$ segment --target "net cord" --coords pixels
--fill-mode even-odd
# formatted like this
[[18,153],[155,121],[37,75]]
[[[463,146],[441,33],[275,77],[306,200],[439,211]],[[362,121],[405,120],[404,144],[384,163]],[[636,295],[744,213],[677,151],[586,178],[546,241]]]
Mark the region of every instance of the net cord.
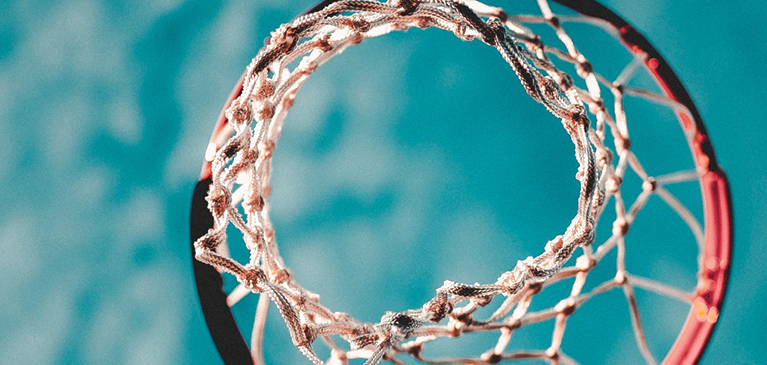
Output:
[[[476,37],[496,47],[517,73],[523,85],[533,98],[544,104],[551,113],[563,119],[563,124],[571,137],[576,147],[576,156],[580,164],[581,196],[577,215],[562,237],[557,237],[546,245],[547,250],[539,257],[520,261],[515,269],[501,276],[494,285],[470,285],[447,282],[437,291],[437,296],[420,310],[414,310],[398,313],[387,313],[377,325],[364,324],[345,318],[341,322],[330,312],[311,300],[311,295],[292,281],[276,251],[276,245],[267,244],[274,231],[267,232],[263,227],[271,228],[267,217],[256,214],[246,222],[235,209],[216,205],[216,199],[227,201],[232,196],[215,196],[215,188],[210,188],[209,207],[217,217],[218,226],[224,226],[230,222],[246,233],[246,237],[250,237],[249,247],[254,254],[250,263],[243,266],[211,250],[222,237],[221,232],[210,231],[197,241],[196,257],[215,265],[220,269],[235,274],[244,286],[255,292],[266,292],[278,306],[288,324],[294,344],[315,363],[322,362],[314,355],[310,342],[319,335],[334,348],[333,353],[339,356],[350,356],[354,350],[344,353],[326,336],[333,333],[347,338],[353,347],[360,347],[360,353],[366,347],[372,346],[373,350],[367,351],[368,363],[376,363],[390,351],[420,354],[418,350],[428,340],[427,336],[437,336],[441,332],[455,330],[457,325],[464,325],[460,331],[470,332],[477,329],[455,320],[455,312],[463,311],[465,315],[494,295],[503,294],[507,296],[499,311],[483,329],[491,329],[493,322],[506,315],[502,312],[515,308],[515,313],[509,318],[522,324],[523,318],[529,323],[555,316],[556,323],[551,347],[542,353],[522,353],[502,354],[503,350],[510,337],[511,331],[503,331],[493,353],[483,355],[483,361],[493,361],[499,356],[504,359],[535,357],[543,357],[565,362],[571,360],[559,350],[566,318],[564,314],[569,308],[617,285],[622,286],[630,305],[638,346],[648,362],[654,362],[643,336],[636,304],[633,300],[633,287],[627,283],[633,279],[620,267],[619,272],[624,274],[621,280],[614,280],[599,286],[588,294],[578,294],[587,273],[583,268],[589,267],[605,245],[601,245],[593,258],[589,256],[590,249],[584,249],[585,264],[579,262],[581,270],[558,271],[576,247],[588,247],[592,222],[600,213],[600,204],[595,203],[610,197],[610,188],[605,197],[596,196],[600,190],[595,187],[611,186],[605,176],[610,176],[611,165],[601,164],[609,173],[599,175],[599,170],[593,167],[599,154],[600,142],[592,136],[601,132],[600,122],[608,124],[617,141],[628,141],[625,117],[617,106],[614,120],[610,120],[609,114],[598,110],[596,131],[591,129],[584,113],[577,110],[582,96],[590,106],[599,105],[599,87],[593,85],[600,81],[595,74],[587,72],[586,82],[589,87],[586,94],[571,92],[566,75],[558,72],[547,61],[546,57],[531,54],[520,46],[507,29],[519,30],[521,26],[508,18],[506,14],[496,8],[479,6],[475,1],[464,4],[440,0],[439,5],[448,7],[450,12],[440,12],[440,8],[431,9],[429,14],[436,27],[449,28],[445,20],[452,15],[459,19],[457,28],[451,29],[460,37],[467,38]],[[706,291],[704,297],[700,292],[695,295],[691,312],[699,319],[702,307],[706,309],[708,326],[701,326],[688,320],[675,346],[667,356],[667,361],[677,359],[694,361],[700,353],[716,320],[710,321],[712,309],[720,309],[729,265],[729,245],[731,241],[731,219],[729,193],[724,175],[718,167],[705,131],[695,108],[673,72],[645,39],[616,16],[601,6],[576,6],[575,10],[610,24],[617,29],[623,42],[651,68],[667,95],[662,99],[681,104],[683,108],[678,112],[684,129],[691,137],[691,144],[703,185],[704,203],[706,210],[706,228],[712,219],[718,224],[717,229],[706,231],[706,249],[701,257],[704,262],[702,276],[715,276],[715,289]],[[252,95],[257,89],[257,74],[267,72],[268,65],[275,61],[277,54],[297,46],[297,41],[292,29],[308,31],[320,22],[318,13],[324,12],[324,16],[351,10],[368,10],[373,9],[389,14],[398,13],[384,7],[380,3],[343,1],[339,2],[327,1],[320,4],[302,17],[297,18],[282,34],[276,33],[278,43],[270,50],[268,46],[256,58],[249,68],[242,84],[245,92],[234,91],[232,99],[236,99],[226,114],[230,124],[226,124],[226,118],[220,118],[212,142],[217,146],[228,146],[236,150],[249,143],[247,134],[238,134],[227,142],[214,140],[227,133],[221,133],[232,123],[237,130],[237,113],[242,112],[245,103],[237,102],[236,95]],[[577,277],[571,296],[559,304],[555,308],[538,314],[525,312],[534,291],[558,278],[559,272],[562,278],[572,274]],[[607,243],[618,247],[619,257],[622,251],[623,235],[619,233],[629,225],[649,194],[640,195],[628,211],[623,211],[619,189],[611,194],[616,200],[616,208],[623,221],[614,223],[614,236]],[[202,185],[216,186],[207,181],[213,174],[223,176],[220,182],[230,190],[234,179],[239,173],[238,163],[247,165],[229,156],[225,163],[206,163],[201,178]],[[590,66],[578,52],[545,2],[540,0],[544,20],[554,27],[567,49],[566,54],[560,54],[561,58],[572,58],[582,69]],[[291,105],[300,84],[308,75],[285,75],[287,87],[277,90],[277,95],[282,95],[282,104],[277,105],[272,112],[280,122],[290,105],[285,107],[284,101],[288,100]],[[628,165],[648,182],[649,178],[633,155],[626,150],[622,151],[616,142],[620,158],[614,172],[622,172]],[[267,135],[279,137],[280,123],[274,123],[278,127],[270,129],[264,118],[257,124],[253,139],[262,143]],[[257,145],[256,151],[268,157],[261,160],[260,167],[268,180],[271,152],[275,146]],[[306,318],[299,318],[299,313],[311,313],[335,322],[314,327],[308,327]],[[667,288],[661,283],[652,283],[648,280],[638,279],[635,285],[653,288],[662,293],[677,293],[674,288]],[[423,326],[425,322],[449,315],[454,328]],[[471,5],[479,12],[492,12],[495,18],[486,22],[473,15]],[[250,197],[250,205],[256,205],[266,210],[268,205],[264,200],[264,190],[257,198]],[[358,40],[349,35],[346,39],[334,39],[339,50]],[[406,335],[422,336],[405,348],[398,344]],[[414,355],[418,359],[428,363],[463,362],[459,358],[433,361]],[[257,170],[251,174],[250,185],[259,186]],[[456,303],[468,298],[471,302],[462,308],[453,310]],[[679,357],[682,352],[689,352],[690,348],[699,350],[696,354]],[[531,38],[530,33],[516,32],[520,39]],[[235,155],[238,151],[228,151],[222,147],[218,153]],[[314,58],[319,62],[308,68],[315,68],[323,61],[320,54]],[[598,148],[595,158],[587,139]],[[266,273],[258,271],[259,259],[264,264]],[[542,76],[535,68],[541,68],[548,72],[549,76]],[[504,18],[507,28],[502,30],[499,19]],[[404,11],[399,11],[399,17],[411,10],[403,6]],[[664,201],[674,201],[666,191]],[[371,27],[375,24],[376,18],[367,19]],[[693,327],[699,334],[688,335]],[[382,34],[395,29],[381,29]],[[547,82],[553,79],[557,82],[550,86]],[[302,303],[296,303],[296,298],[304,298]],[[201,236],[192,231],[192,238]],[[623,74],[619,79],[631,78]],[[627,67],[626,75],[633,72]],[[498,328],[506,329],[509,323]],[[279,274],[289,276],[279,279]],[[686,299],[686,295],[675,295]],[[275,75],[276,80],[283,75]],[[269,185],[261,182],[261,187]],[[210,276],[201,272],[200,276]],[[562,1],[567,5],[571,1]]]

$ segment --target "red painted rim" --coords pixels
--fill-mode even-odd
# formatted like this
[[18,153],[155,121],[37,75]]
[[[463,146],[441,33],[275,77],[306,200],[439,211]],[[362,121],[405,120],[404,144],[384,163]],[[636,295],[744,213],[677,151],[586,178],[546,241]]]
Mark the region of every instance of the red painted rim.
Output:
[[[676,340],[663,362],[667,364],[694,364],[700,359],[713,332],[722,309],[729,277],[733,236],[732,204],[728,180],[717,162],[712,145],[698,111],[680,80],[660,54],[645,37],[612,11],[592,0],[553,0],[586,16],[605,20],[618,30],[622,43],[634,54],[646,53],[645,66],[668,97],[686,106],[694,120],[690,120],[686,113],[678,113],[680,124],[686,133],[691,134],[690,147],[698,171],[704,172],[700,179],[704,211],[705,237],[704,264],[695,297],[685,323]],[[225,363],[250,359],[250,353],[225,301],[226,295],[223,291],[223,282],[218,272],[195,264],[194,269],[200,300],[210,332]],[[211,177],[211,163],[205,160],[193,200],[190,232],[192,245],[212,224],[212,218],[205,220],[205,215],[210,216],[204,200]],[[225,103],[216,123],[209,143],[217,143],[226,126],[225,110],[241,93],[245,74],[243,74]],[[305,13],[318,11],[336,0],[324,0]]]

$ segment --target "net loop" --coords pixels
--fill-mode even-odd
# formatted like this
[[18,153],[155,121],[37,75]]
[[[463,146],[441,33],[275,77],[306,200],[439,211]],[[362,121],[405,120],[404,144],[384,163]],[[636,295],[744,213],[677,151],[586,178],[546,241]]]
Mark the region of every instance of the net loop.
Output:
[[[624,262],[624,240],[636,216],[651,195],[659,195],[688,224],[700,243],[704,232],[691,213],[663,187],[664,180],[648,175],[632,151],[622,99],[629,92],[690,112],[680,102],[624,86],[640,63],[632,61],[613,83],[596,73],[591,62],[581,54],[561,24],[572,19],[555,15],[544,0],[540,0],[541,16],[509,16],[504,10],[472,0],[392,0],[388,2],[345,0],[327,2],[277,29],[247,67],[241,91],[225,112],[232,136],[210,153],[211,180],[207,200],[214,226],[194,243],[196,259],[235,276],[245,291],[265,294],[277,307],[287,327],[293,344],[313,363],[322,364],[312,346],[320,337],[331,349],[331,360],[341,364],[354,357],[362,357],[371,365],[405,352],[418,360],[433,363],[496,363],[504,360],[538,358],[567,362],[572,360],[560,350],[567,318],[593,297],[618,287],[624,289],[638,346],[647,361],[653,363],[640,322],[633,287],[641,285],[677,298],[688,298],[683,292],[653,281],[628,275]],[[444,29],[464,40],[477,39],[495,48],[512,69],[526,93],[559,120],[573,144],[579,186],[576,213],[563,233],[547,241],[539,256],[529,256],[488,284],[467,284],[446,280],[435,292],[435,296],[417,309],[385,312],[378,323],[363,323],[344,313],[333,312],[320,303],[319,296],[301,287],[281,258],[269,214],[270,179],[273,152],[280,137],[283,122],[302,84],[323,64],[346,48],[369,38],[415,27]],[[422,357],[423,344],[440,337],[457,337],[464,333],[496,331],[500,334],[495,347],[476,358],[427,360]],[[515,329],[546,320],[556,321],[550,347],[542,351],[504,352]],[[534,296],[547,286],[567,278],[575,281],[570,293],[553,307],[535,312],[528,311]],[[588,274],[607,253],[617,248],[618,256],[616,275],[588,292],[581,293]],[[225,255],[228,224],[238,228],[251,255],[245,266]],[[615,200],[616,214],[611,237],[595,249],[596,225],[609,199]],[[626,203],[621,192],[625,171],[632,170],[642,179],[642,192],[631,205]],[[565,49],[554,47],[521,23],[526,22],[548,23]],[[475,318],[476,310],[491,303],[498,295],[505,297],[499,307],[485,320]],[[549,56],[570,63],[585,88],[577,86],[572,75],[557,68]],[[607,87],[615,98],[614,110],[608,110],[601,96],[601,87]],[[337,346],[329,336],[338,336],[349,343],[348,352]],[[579,247],[583,252],[574,265],[563,268]],[[683,181],[678,173],[666,181]],[[605,143],[611,136],[615,152]],[[263,321],[262,311],[256,317]]]
[[[286,277],[277,280],[275,273],[288,273],[270,247],[275,247],[271,232],[266,238],[252,228],[264,228],[266,200],[261,191],[266,184],[274,142],[266,136],[270,121],[292,104],[294,86],[316,69],[320,55],[338,50],[345,40],[352,40],[385,24],[400,24],[394,29],[412,26],[401,22],[415,20],[417,26],[425,27],[433,25],[451,29],[462,38],[469,38],[476,34],[484,42],[495,47],[515,71],[528,94],[559,118],[574,142],[581,180],[578,214],[564,234],[547,244],[545,252],[537,257],[519,261],[514,269],[501,275],[495,284],[471,285],[447,281],[421,309],[387,313],[375,327],[375,332],[356,337],[352,341],[353,348],[365,347],[375,338],[378,342],[377,349],[367,362],[376,363],[387,349],[429,321],[438,322],[450,315],[459,301],[467,299],[485,306],[497,294],[513,295],[529,282],[541,282],[556,273],[577,247],[590,244],[593,239],[592,204],[598,171],[593,152],[587,137],[590,124],[580,100],[573,94],[563,95],[559,85],[552,77],[542,75],[531,62],[531,54],[523,50],[509,30],[495,17],[485,22],[465,4],[448,0],[431,1],[407,1],[389,4],[364,1],[338,1],[315,13],[302,16],[274,31],[266,46],[251,62],[241,96],[233,102],[226,114],[237,134],[217,154],[213,164],[213,174],[222,178],[214,179],[209,195],[209,208],[220,226],[198,240],[198,259],[231,272],[252,291],[266,293],[277,305],[289,329],[294,344],[298,347],[306,347],[314,337],[305,335],[317,329],[312,325],[301,326],[298,314],[306,312],[305,308],[298,311],[283,292],[294,292],[305,302],[303,290]],[[255,249],[249,268],[243,267],[231,260],[210,252],[215,246],[210,243],[225,237],[224,227],[230,222],[246,233]],[[248,168],[253,187],[245,199],[244,207],[252,220],[246,223],[232,205],[231,188],[235,178]],[[297,56],[292,53],[296,50],[309,54],[292,74],[283,67]],[[346,39],[334,39],[335,33],[308,34],[328,26],[347,31]],[[251,142],[247,128],[252,120],[257,120]],[[301,350],[311,358],[315,357],[309,347]],[[324,332],[338,331],[341,327],[325,327]],[[279,285],[275,286],[265,279],[268,275]],[[338,15],[349,11],[358,12],[350,16]],[[302,45],[298,42],[307,37],[314,37]],[[243,146],[256,144],[255,150]],[[260,271],[259,266],[266,268],[266,274]],[[547,63],[548,70],[556,70]],[[262,253],[259,246],[266,246]]]

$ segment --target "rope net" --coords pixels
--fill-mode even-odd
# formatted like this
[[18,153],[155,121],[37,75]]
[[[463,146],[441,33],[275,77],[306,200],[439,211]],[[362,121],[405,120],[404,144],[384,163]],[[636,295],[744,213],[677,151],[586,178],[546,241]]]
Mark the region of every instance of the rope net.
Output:
[[[240,284],[227,298],[230,306],[251,292],[260,294],[250,349],[255,363],[263,363],[262,342],[266,312],[271,299],[286,323],[293,343],[314,364],[324,363],[313,350],[318,338],[330,348],[329,364],[346,364],[352,358],[366,359],[365,364],[378,364],[382,359],[401,365],[406,355],[425,363],[493,364],[504,360],[539,358],[555,363],[576,363],[561,348],[568,320],[586,302],[614,289],[621,289],[628,305],[636,343],[646,362],[657,363],[645,336],[634,289],[639,288],[698,307],[699,320],[717,322],[717,308],[695,302],[696,293],[629,273],[626,269],[625,236],[650,197],[657,196],[685,221],[700,248],[698,267],[703,267],[704,229],[691,212],[666,187],[671,184],[698,180],[705,171],[680,171],[661,176],[650,175],[632,151],[624,103],[626,96],[639,97],[667,107],[694,120],[688,107],[663,95],[626,85],[648,56],[639,52],[614,81],[595,71],[562,26],[569,22],[585,23],[614,34],[616,30],[602,20],[577,16],[556,16],[545,0],[538,1],[539,15],[510,15],[501,9],[474,1],[428,0],[405,0],[385,2],[343,0],[324,4],[273,31],[267,43],[248,66],[240,94],[226,111],[228,122],[206,153],[213,174],[207,200],[215,225],[195,242],[195,258],[235,277]],[[351,45],[395,31],[431,27],[448,30],[464,41],[477,40],[495,48],[512,68],[527,94],[558,118],[573,143],[580,185],[576,215],[562,233],[545,243],[539,256],[524,258],[490,284],[465,284],[447,280],[421,308],[385,313],[379,323],[367,323],[324,307],[317,295],[302,287],[280,257],[274,229],[268,214],[273,151],[279,139],[284,120],[302,84],[320,66]],[[469,358],[426,358],[422,350],[432,340],[476,332],[497,333],[497,341],[485,352]],[[554,324],[549,347],[538,351],[506,351],[514,332],[521,327],[553,319]],[[534,312],[528,310],[534,297],[552,284],[572,279],[570,293],[552,307]],[[614,276],[584,292],[587,277],[608,253],[617,251]],[[250,255],[248,262],[241,263],[228,256],[226,231],[230,224],[240,231]],[[622,183],[628,170],[642,179],[641,192],[632,201],[622,193]],[[530,29],[529,23],[548,24],[557,38],[544,40]],[[595,241],[597,223],[612,226],[611,235],[597,245]],[[475,318],[476,311],[494,301],[498,307],[488,318]],[[615,218],[610,222],[599,222],[609,200],[614,202]],[[571,65],[575,71],[572,75],[557,68],[554,60]],[[610,92],[615,103],[609,109],[601,93]],[[689,139],[695,131],[685,130]]]

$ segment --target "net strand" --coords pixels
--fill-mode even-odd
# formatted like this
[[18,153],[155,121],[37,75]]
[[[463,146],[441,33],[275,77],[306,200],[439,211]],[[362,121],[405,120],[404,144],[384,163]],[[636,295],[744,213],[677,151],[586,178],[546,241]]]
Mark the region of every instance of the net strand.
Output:
[[254,322],[251,339],[251,355],[255,365],[264,365],[265,363],[263,353],[263,342],[260,340],[263,338],[266,324],[266,317],[270,303],[270,298],[267,296],[259,296]]
[[[241,96],[234,100],[226,115],[234,135],[208,152],[213,178],[208,199],[215,226],[195,243],[197,259],[235,276],[240,283],[227,300],[232,306],[248,293],[261,293],[252,336],[253,358],[263,364],[262,345],[267,298],[275,303],[288,328],[293,343],[312,363],[321,364],[311,345],[319,337],[332,349],[329,363],[344,364],[349,358],[366,358],[366,365],[375,365],[383,359],[400,364],[396,356],[405,353],[424,363],[494,363],[501,360],[540,358],[553,363],[576,363],[561,350],[569,317],[588,300],[620,286],[624,291],[638,348],[648,363],[657,362],[647,346],[633,286],[690,303],[693,294],[641,277],[630,275],[625,268],[625,238],[630,226],[651,196],[658,195],[690,228],[700,245],[704,233],[698,220],[662,185],[695,180],[699,174],[681,170],[655,179],[648,174],[631,149],[623,97],[634,95],[690,115],[685,106],[664,96],[624,85],[633,77],[646,56],[635,56],[613,82],[597,73],[566,32],[562,22],[582,22],[616,33],[605,22],[579,17],[554,15],[545,0],[538,1],[543,16],[524,15],[508,16],[503,10],[474,1],[459,2],[448,0],[405,0],[382,3],[371,1],[337,1],[319,11],[296,18],[273,32],[268,42],[248,66]],[[580,186],[577,213],[563,234],[549,241],[540,255],[522,260],[491,284],[464,284],[447,280],[436,292],[436,296],[418,309],[385,313],[378,324],[361,322],[344,313],[333,312],[321,305],[318,296],[301,287],[280,257],[274,230],[268,214],[272,154],[281,133],[282,123],[299,90],[314,70],[349,46],[368,38],[414,27],[445,29],[464,40],[478,39],[496,48],[514,71],[528,94],[561,120],[574,145]],[[429,359],[422,356],[423,345],[438,338],[491,330],[500,332],[497,342],[480,357]],[[506,351],[517,328],[553,319],[555,323],[549,347],[543,351]],[[550,308],[528,313],[534,295],[553,283],[575,278],[569,295]],[[588,274],[613,248],[617,248],[615,277],[582,294]],[[245,266],[228,257],[226,230],[229,223],[239,230],[251,255]],[[596,223],[611,198],[616,212],[612,235],[593,251]],[[626,210],[620,184],[629,169],[643,181],[642,191]],[[549,23],[565,50],[544,43],[522,23]],[[497,310],[485,321],[474,319],[473,312],[499,295],[506,297]],[[577,87],[571,76],[554,66],[549,55],[572,64],[586,88]],[[615,99],[612,115],[601,98],[601,87],[609,89]],[[349,351],[338,347],[329,336],[337,336],[349,343]],[[583,252],[574,266],[564,267],[579,247]],[[615,153],[605,143],[608,129],[613,140]],[[596,118],[591,124],[584,104]],[[289,66],[301,57],[300,63],[290,71]],[[408,337],[416,339],[401,343]]]

